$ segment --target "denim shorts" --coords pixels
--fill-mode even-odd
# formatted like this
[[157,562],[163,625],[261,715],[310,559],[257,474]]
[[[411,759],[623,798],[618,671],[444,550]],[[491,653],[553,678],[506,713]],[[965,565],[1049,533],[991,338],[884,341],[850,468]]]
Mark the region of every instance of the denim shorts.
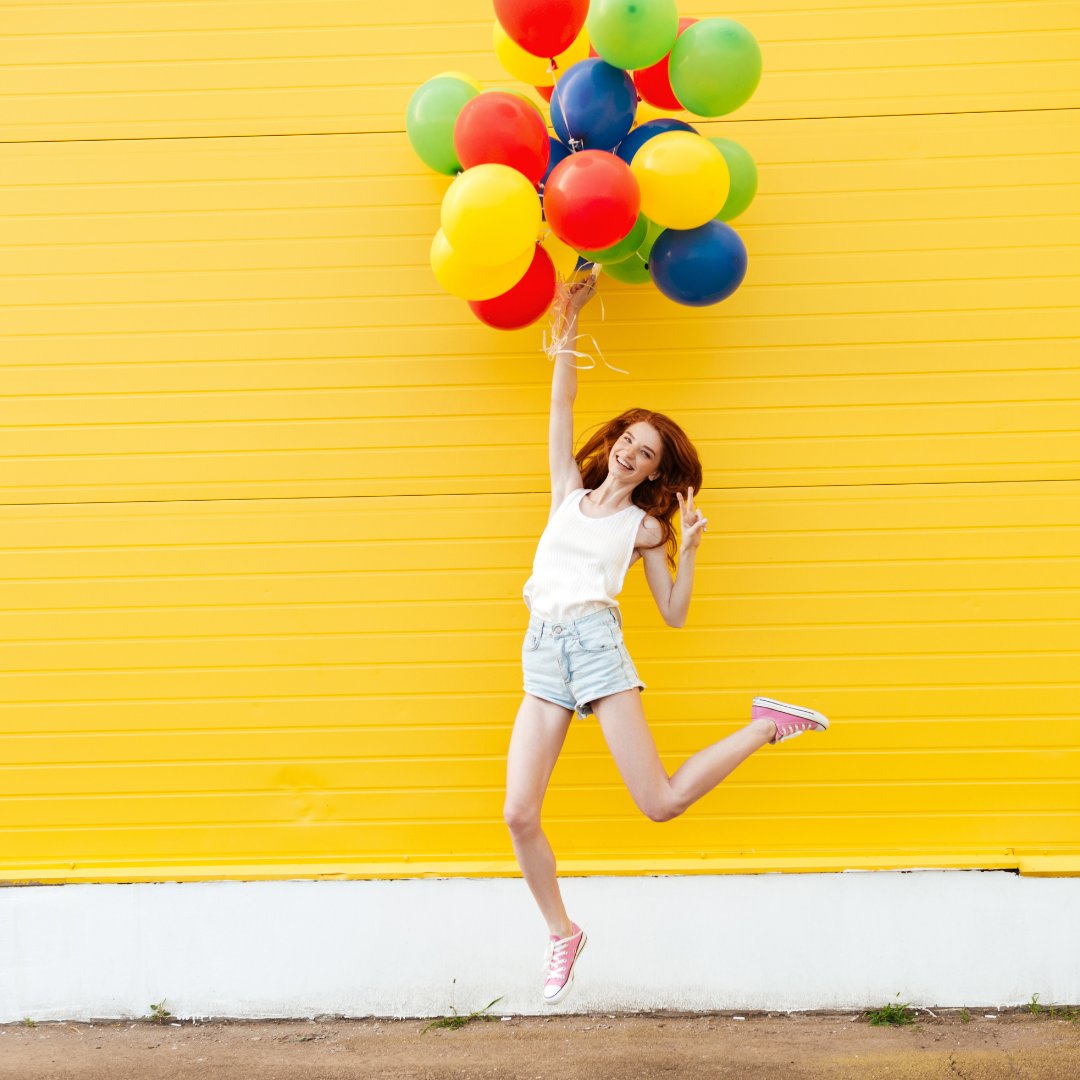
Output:
[[522,661],[525,692],[572,710],[582,719],[590,714],[596,701],[610,694],[634,688],[645,689],[623,641],[620,613],[617,608],[607,608],[582,617],[560,623],[546,621],[536,614],[531,615],[522,648]]

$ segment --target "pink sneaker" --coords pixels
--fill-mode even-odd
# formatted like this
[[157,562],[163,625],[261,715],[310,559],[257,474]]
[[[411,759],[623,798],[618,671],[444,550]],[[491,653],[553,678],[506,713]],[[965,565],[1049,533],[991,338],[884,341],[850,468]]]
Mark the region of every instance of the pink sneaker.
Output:
[[574,966],[585,946],[587,939],[585,933],[576,923],[572,923],[575,932],[567,938],[560,938],[556,935],[551,935],[545,959],[547,972],[544,988],[544,997],[545,1003],[555,1004],[565,998],[572,988]]
[[777,727],[773,738],[769,740],[770,744],[776,744],[797,736],[807,731],[826,731],[829,726],[829,720],[822,714],[810,709],[759,696],[754,698],[752,704],[752,718],[766,717],[772,720]]

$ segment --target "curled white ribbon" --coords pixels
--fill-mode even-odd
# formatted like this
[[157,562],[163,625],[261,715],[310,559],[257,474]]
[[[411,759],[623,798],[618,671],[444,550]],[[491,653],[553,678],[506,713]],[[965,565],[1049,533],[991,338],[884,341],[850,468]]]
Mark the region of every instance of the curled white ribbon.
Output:
[[[556,362],[560,353],[566,353],[582,359],[587,359],[591,361],[588,365],[580,364],[570,365],[579,370],[591,370],[597,366],[596,359],[590,352],[582,351],[571,347],[569,304],[570,297],[568,286],[573,279],[565,280],[560,277],[557,286],[557,301],[553,304],[550,329],[550,341],[546,330],[543,335],[542,350],[552,362]],[[606,367],[621,374],[628,375],[628,371],[615,367],[608,362],[594,336],[590,334],[579,334],[573,337],[573,346],[583,338],[587,338]],[[594,264],[588,279],[595,283],[601,271],[601,264]],[[601,295],[601,322],[605,317],[604,303]]]

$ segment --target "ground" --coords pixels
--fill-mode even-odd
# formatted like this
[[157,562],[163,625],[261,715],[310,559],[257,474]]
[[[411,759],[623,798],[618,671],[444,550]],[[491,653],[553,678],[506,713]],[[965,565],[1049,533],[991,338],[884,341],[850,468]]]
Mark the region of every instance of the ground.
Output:
[[1076,1080],[1080,1075],[1080,1019],[1014,1009],[985,1016],[986,1010],[973,1010],[966,1023],[958,1010],[918,1010],[916,1024],[899,1028],[871,1026],[865,1016],[852,1013],[532,1016],[474,1020],[458,1028],[426,1028],[432,1021],[320,1018],[315,1020],[171,1022],[138,1021],[52,1022],[0,1025],[0,1080],[174,1080],[191,1077],[248,1080],[333,1080],[360,1077],[375,1080],[468,1080],[496,1077],[511,1080],[651,1080],[662,1077],[756,1080],[857,1077],[872,1080],[1018,1080]]

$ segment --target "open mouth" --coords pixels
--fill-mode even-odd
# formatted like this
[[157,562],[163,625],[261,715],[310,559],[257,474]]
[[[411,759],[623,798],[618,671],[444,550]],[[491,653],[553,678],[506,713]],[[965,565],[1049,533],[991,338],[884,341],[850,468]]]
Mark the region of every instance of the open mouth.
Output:
[[617,465],[625,471],[633,471],[630,467],[626,465],[616,456],[615,460]]

